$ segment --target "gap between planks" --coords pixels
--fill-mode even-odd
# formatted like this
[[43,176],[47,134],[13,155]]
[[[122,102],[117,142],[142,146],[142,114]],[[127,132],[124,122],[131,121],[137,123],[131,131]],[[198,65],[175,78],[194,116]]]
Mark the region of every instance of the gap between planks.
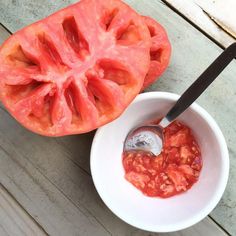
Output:
[[10,194],[3,186],[0,182],[0,219],[1,219],[0,224],[6,234],[13,235],[21,236],[25,235],[29,236],[33,235],[38,236],[47,236],[47,234],[43,229],[21,206]]
[[223,49],[227,47],[236,40],[233,36],[226,31],[222,26],[215,21],[209,13],[200,6],[197,3],[197,1],[189,0],[159,0],[166,4],[166,5],[183,18],[207,37]]

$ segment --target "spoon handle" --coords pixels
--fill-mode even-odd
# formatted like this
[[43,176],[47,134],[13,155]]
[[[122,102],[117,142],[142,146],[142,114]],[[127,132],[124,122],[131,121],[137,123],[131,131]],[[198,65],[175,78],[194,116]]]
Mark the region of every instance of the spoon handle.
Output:
[[205,90],[217,77],[225,68],[236,56],[236,43],[233,43],[220,54],[215,60],[199,77],[183,94],[178,100],[175,105],[171,108],[164,119],[165,121],[165,126],[166,126],[175,119],[191,105]]

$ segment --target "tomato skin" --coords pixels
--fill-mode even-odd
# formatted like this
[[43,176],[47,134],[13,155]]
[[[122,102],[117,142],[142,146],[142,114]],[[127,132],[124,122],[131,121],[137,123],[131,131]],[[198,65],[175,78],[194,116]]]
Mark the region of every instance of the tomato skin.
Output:
[[143,16],[143,18],[145,22],[149,29],[150,34],[152,38],[152,45],[150,49],[150,57],[151,61],[149,70],[145,78],[144,83],[142,89],[143,90],[149,86],[153,83],[164,73],[168,66],[170,61],[171,53],[171,45],[166,32],[164,28],[155,20],[149,17],[145,16]]
[[189,128],[183,124],[177,121],[176,121],[164,130],[164,145],[161,154],[155,157],[150,153],[139,151],[129,151],[123,153],[123,165],[125,172],[125,178],[145,195],[152,197],[156,197],[167,198],[181,193],[186,191],[192,187],[192,185],[198,181],[199,176],[202,166],[201,152],[197,143]]
[[118,0],[83,0],[60,11],[17,32],[8,39],[0,48],[0,99],[12,116],[24,126],[32,131],[42,135],[51,136],[60,136],[87,132],[95,129],[113,120],[119,116],[135,97],[139,93],[150,64],[150,57],[149,53],[151,42],[149,31],[143,19],[133,10],[129,6]]

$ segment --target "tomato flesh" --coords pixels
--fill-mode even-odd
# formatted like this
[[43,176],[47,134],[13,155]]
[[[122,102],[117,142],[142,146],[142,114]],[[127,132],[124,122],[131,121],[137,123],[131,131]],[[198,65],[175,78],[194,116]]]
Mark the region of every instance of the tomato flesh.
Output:
[[141,16],[124,3],[118,0],[83,0],[78,3],[70,6],[17,32],[6,41],[0,49],[0,98],[13,117],[30,130],[43,135],[52,136],[60,136],[70,134],[75,134],[87,132],[109,122],[119,116],[139,92],[142,87],[145,76],[149,68],[151,38],[147,27]]
[[165,30],[158,22],[151,18],[146,16],[142,16],[145,22],[148,27],[150,34],[152,38],[152,44],[150,50],[150,60],[151,58],[150,66],[149,70],[145,78],[142,90],[146,88],[156,81],[165,71],[170,61],[171,51],[171,45],[167,34]]
[[191,188],[194,183],[197,182],[202,166],[202,159],[199,147],[190,129],[185,125],[177,121],[175,121],[164,130],[164,145],[161,154],[155,157],[149,153],[140,151],[136,152],[129,151],[123,153],[123,165],[125,172],[125,178],[132,184],[146,195],[152,197],[156,197],[167,198],[186,191]]

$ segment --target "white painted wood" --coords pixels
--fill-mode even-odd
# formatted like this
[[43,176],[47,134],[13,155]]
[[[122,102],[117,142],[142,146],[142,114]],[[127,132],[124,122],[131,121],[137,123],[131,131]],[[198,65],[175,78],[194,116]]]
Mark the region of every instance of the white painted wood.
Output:
[[[4,110],[0,110],[0,179],[2,183],[8,190],[26,210],[45,230],[49,235],[143,235],[155,235],[134,228],[126,224],[113,215],[101,201],[94,189],[89,171],[89,151],[93,134],[89,134],[55,139],[38,136],[27,131],[13,120]],[[194,28],[159,1],[126,0],[130,4],[143,14],[149,15],[159,20],[167,28],[173,47],[173,53],[171,65],[161,80],[148,89],[151,90],[163,90],[172,92],[181,93],[218,54],[221,50]],[[199,101],[223,126],[233,157],[235,150],[234,144],[236,141],[235,132],[232,119],[236,114],[229,106],[229,104],[236,105],[236,96],[234,75],[236,75],[235,62],[221,77],[224,82],[219,79],[215,84]],[[26,0],[12,2],[12,7],[2,8],[6,1],[0,0],[0,19],[11,31],[15,31],[26,24],[32,22],[40,16],[46,15],[67,3],[61,0],[52,3],[45,0],[40,0],[32,6],[32,1]],[[234,216],[229,217],[230,214],[234,215],[235,207],[229,209],[222,204],[234,204],[236,193],[233,189],[234,181],[233,177],[227,190],[226,196],[216,210],[219,208],[218,212],[212,215],[229,231],[236,232],[233,224]],[[213,232],[217,235],[225,235],[213,222],[207,218],[196,226],[170,235],[205,235],[205,232]],[[226,98],[222,90],[226,91],[232,97]],[[36,8],[37,4],[41,4],[41,8]],[[14,23],[17,19],[18,23]]]
[[[3,187],[0,183],[0,223],[2,231],[2,233],[4,233],[7,235],[28,236],[33,236],[31,235],[40,236],[46,236],[45,232],[37,224],[24,210],[15,200]],[[1,232],[0,230],[0,235],[2,235]]]
[[231,34],[236,40],[236,16],[235,12],[236,8],[236,1],[234,0],[226,0],[228,1],[222,0],[194,0],[196,4],[202,8],[212,19],[228,33]]
[[[230,45],[231,43],[235,41],[235,38],[233,37],[234,33],[231,33],[235,30],[230,30],[231,34],[228,33],[229,31],[224,30],[220,20],[217,21],[218,18],[222,20],[222,19],[227,19],[228,15],[222,9],[221,13],[216,13],[217,9],[213,10],[215,5],[210,3],[211,7],[209,7],[209,2],[212,0],[205,0],[201,1],[197,0],[163,0],[168,3],[186,17],[192,22],[221,44],[222,46],[226,47]],[[228,4],[228,0],[227,1],[223,0],[219,0],[222,1],[226,5]],[[235,8],[231,8],[235,16]],[[219,17],[214,17],[214,15],[221,16]],[[214,2],[220,1],[218,0],[214,0]],[[233,2],[235,0],[229,0]],[[222,21],[225,22],[225,20]]]

